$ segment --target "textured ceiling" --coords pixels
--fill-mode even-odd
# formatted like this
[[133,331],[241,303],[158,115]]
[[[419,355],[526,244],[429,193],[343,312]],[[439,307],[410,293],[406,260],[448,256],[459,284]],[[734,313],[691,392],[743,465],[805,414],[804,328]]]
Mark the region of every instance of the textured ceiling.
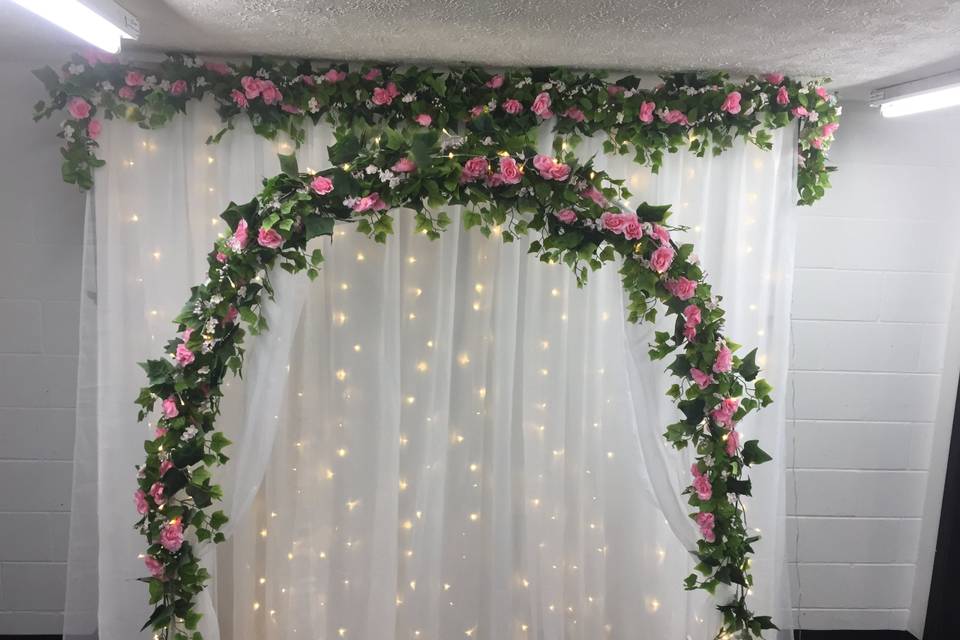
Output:
[[[547,2],[536,0],[118,0],[140,18],[143,34],[137,47],[223,53],[262,53],[319,58],[481,63],[491,65],[555,65],[644,70],[722,69],[737,73],[777,70],[796,75],[831,75],[838,86],[857,85],[934,64],[960,60],[960,0],[554,0]],[[0,53],[20,42],[35,47],[38,41],[19,8],[0,0]]]

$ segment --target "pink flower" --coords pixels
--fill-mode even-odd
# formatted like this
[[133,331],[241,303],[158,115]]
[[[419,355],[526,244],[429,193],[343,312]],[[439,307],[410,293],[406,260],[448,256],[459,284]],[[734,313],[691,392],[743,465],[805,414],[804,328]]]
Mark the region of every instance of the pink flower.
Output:
[[370,81],[374,80],[378,78],[382,75],[380,69],[376,68],[371,68],[363,77],[364,79]]
[[223,324],[231,324],[235,323],[239,315],[238,309],[235,306],[231,305],[228,309],[225,315],[222,320]]
[[102,132],[102,122],[96,119],[92,119],[87,126],[87,135],[92,139],[96,139]]
[[501,157],[499,161],[499,173],[504,183],[509,184],[517,184],[521,182],[522,176],[516,161],[511,157]]
[[669,232],[667,229],[657,224],[652,224],[652,231],[651,235],[658,240],[661,245],[669,245],[671,240]]
[[818,149],[822,149],[824,143],[824,139],[820,137],[816,137],[810,141],[811,147]]
[[225,253],[218,251],[216,254],[215,258],[218,262],[222,264],[226,262],[228,257]]
[[248,241],[248,225],[245,219],[241,218],[238,223],[235,231],[231,237],[227,242],[228,246],[235,251],[240,251],[245,247]]
[[180,79],[172,83],[170,87],[170,91],[171,95],[176,96],[180,96],[187,92],[188,86],[186,80]]
[[347,72],[340,71],[334,68],[330,68],[323,76],[327,82],[332,83],[336,83],[345,80],[347,76]]
[[321,195],[325,195],[331,192],[334,188],[333,181],[325,176],[318,175],[311,181],[310,186],[312,190]]
[[623,227],[623,234],[626,239],[631,240],[640,240],[643,236],[643,229],[639,220],[635,214],[623,214],[626,219],[626,222]]
[[162,412],[165,418],[170,419],[176,418],[179,414],[179,412],[175,397],[172,395],[162,401]]
[[265,80],[260,83],[260,96],[266,105],[272,105],[282,101],[282,94],[274,84],[274,83],[268,80]]
[[172,553],[176,553],[181,547],[183,543],[183,530],[181,522],[178,518],[165,525],[161,531],[160,538],[160,545]]
[[562,222],[566,224],[570,224],[576,221],[577,217],[576,213],[571,209],[567,208],[554,212],[555,217]]
[[371,193],[357,201],[353,208],[353,212],[373,211],[382,210],[388,208],[387,204],[381,199],[378,193]]
[[301,114],[304,112],[300,108],[294,105],[287,103],[282,103],[281,106],[281,110],[287,113],[296,114]]
[[478,156],[468,160],[464,165],[461,174],[461,181],[472,181],[484,176],[489,172],[489,163],[485,157]]
[[716,540],[714,531],[715,523],[715,517],[713,513],[705,512],[700,512],[695,517],[696,523],[700,529],[701,535],[705,541],[711,543]]
[[689,123],[686,115],[682,111],[676,110],[668,110],[661,113],[660,116],[661,120],[668,124],[675,124],[688,125]]
[[416,170],[416,164],[411,159],[404,157],[397,161],[391,168],[391,170],[397,173],[410,173]]
[[314,78],[310,75],[301,74],[298,78],[303,84],[310,86],[315,86],[315,82]]
[[739,399],[726,397],[712,410],[710,415],[717,424],[729,428],[733,428],[733,417],[739,407],[740,403]]
[[625,91],[624,87],[617,85],[608,85],[606,88],[609,96],[615,96],[621,94]]
[[169,459],[162,461],[159,467],[159,473],[160,477],[164,476],[166,472],[173,468],[174,468],[174,463]]
[[502,186],[504,183],[503,176],[499,173],[491,173],[486,176],[485,180],[485,184],[488,188],[492,188]]
[[544,119],[551,118],[553,114],[550,109],[552,103],[549,94],[546,92],[540,92],[535,98],[531,106],[531,111],[537,115]]
[[159,439],[164,437],[167,433],[167,429],[163,427],[157,426],[154,431],[154,435],[155,439]]
[[700,500],[705,501],[709,500],[712,496],[712,487],[710,482],[706,475],[697,473],[694,477],[692,485],[695,492]]
[[91,106],[87,101],[80,97],[75,96],[70,99],[67,104],[67,110],[73,118],[78,120],[86,118],[90,115],[91,110]]
[[690,371],[691,376],[698,387],[702,390],[710,385],[716,383],[713,377],[705,373],[698,368],[692,367]]
[[149,494],[157,506],[165,505],[166,499],[164,496],[164,488],[161,482],[156,482],[150,487]]
[[815,93],[821,98],[825,100],[828,98],[829,94],[824,86],[817,86],[815,89]]
[[779,73],[772,73],[764,75],[764,79],[771,84],[775,85],[779,85],[784,79],[784,75]]
[[731,114],[738,114],[741,110],[741,94],[737,91],[728,93],[721,107],[721,110]]
[[522,112],[524,108],[521,102],[515,99],[511,98],[504,101],[502,105],[502,109],[507,113],[511,115],[516,115]]
[[655,102],[649,101],[643,101],[640,107],[639,116],[640,121],[647,124],[653,122],[654,118],[654,114],[656,106]]
[[739,433],[732,429],[726,434],[726,443],[725,450],[728,456],[732,457],[735,456],[739,448]]
[[486,87],[493,89],[498,89],[503,85],[504,81],[504,77],[500,74],[496,74],[488,80],[485,84]]
[[146,495],[143,490],[138,489],[134,494],[134,498],[136,507],[138,514],[143,515],[147,513],[149,509],[149,505],[146,499]]
[[485,106],[483,105],[476,105],[469,110],[469,114],[470,114],[472,118],[477,118],[481,116],[484,112]]
[[209,70],[220,75],[229,75],[232,73],[232,69],[225,63],[221,62],[207,62],[204,66]]
[[374,88],[371,100],[376,106],[382,106],[391,104],[393,99],[399,95],[399,92],[395,84],[391,82],[384,87]]
[[786,87],[781,86],[778,90],[776,96],[776,103],[782,106],[789,104],[789,96],[788,91]]
[[424,127],[429,126],[432,122],[432,117],[427,114],[418,114],[414,119],[417,123]]
[[613,212],[608,211],[601,214],[600,221],[603,228],[614,233],[620,234],[627,221],[623,215]]
[[125,84],[130,87],[135,87],[144,85],[145,79],[143,74],[137,71],[128,71],[125,76]]
[[175,357],[176,360],[180,366],[187,366],[195,361],[195,354],[191,351],[182,343],[177,346]]
[[695,338],[697,333],[696,326],[688,324],[684,326],[683,333],[685,339],[691,342]]
[[801,106],[797,106],[790,111],[794,116],[798,118],[805,117],[809,115],[809,113],[805,107]]
[[259,230],[257,241],[260,246],[271,249],[276,249],[283,245],[284,240],[281,234],[273,229],[265,229],[261,227]]
[[144,557],[144,562],[151,575],[155,578],[164,578],[165,569],[163,563],[158,560],[154,557],[149,555]]
[[589,199],[600,207],[606,207],[609,203],[600,190],[593,186],[590,186],[579,194],[583,197]]
[[135,95],[135,91],[131,87],[123,86],[118,91],[118,95],[121,99],[129,101],[134,99]]
[[247,108],[249,104],[248,100],[244,93],[238,90],[234,89],[230,95],[235,105],[243,109]]
[[685,319],[685,325],[697,327],[702,321],[702,313],[699,307],[694,304],[689,304],[683,311],[683,315]]
[[828,123],[823,125],[822,130],[822,136],[825,138],[831,137],[839,127],[839,123]]
[[562,114],[566,117],[574,121],[579,123],[585,121],[585,115],[582,110],[576,107],[570,107]]
[[722,344],[717,353],[712,369],[716,373],[729,373],[732,369],[732,352],[726,344]]
[[561,181],[565,180],[569,177],[570,171],[569,166],[558,162],[553,158],[549,156],[538,154],[533,158],[533,165],[544,179]]
[[669,292],[682,301],[686,301],[695,295],[697,285],[696,281],[684,277],[680,277],[666,282],[665,286]]
[[240,81],[245,94],[246,98],[253,99],[259,97],[261,89],[261,81],[257,78],[250,76],[243,76]]
[[675,253],[672,248],[665,246],[661,246],[654,251],[651,255],[650,261],[650,265],[653,270],[658,273],[663,273],[668,270],[672,263]]

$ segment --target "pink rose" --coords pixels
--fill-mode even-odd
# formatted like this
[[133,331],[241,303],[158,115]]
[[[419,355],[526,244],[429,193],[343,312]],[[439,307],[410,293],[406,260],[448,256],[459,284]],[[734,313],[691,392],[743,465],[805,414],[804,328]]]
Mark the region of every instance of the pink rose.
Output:
[[493,89],[498,89],[503,85],[504,81],[504,77],[500,74],[496,74],[488,80],[485,84],[486,87]]
[[165,569],[163,563],[158,560],[154,557],[149,555],[144,557],[144,562],[152,577],[161,579],[164,577]]
[[698,387],[702,390],[715,382],[714,378],[697,368],[691,367],[690,372],[691,376]]
[[624,87],[617,85],[608,85],[606,88],[609,96],[615,96],[621,94],[625,91]]
[[145,515],[149,509],[149,505],[146,499],[146,495],[143,490],[138,489],[134,494],[134,498],[137,512],[141,515]]
[[157,506],[165,505],[166,499],[164,496],[164,488],[161,482],[156,482],[150,487],[149,494]]
[[135,91],[131,87],[125,86],[118,89],[118,95],[121,99],[129,101],[134,99],[135,95]]
[[623,215],[613,212],[608,211],[601,214],[600,221],[603,228],[614,233],[620,234],[627,221]]
[[654,114],[656,106],[655,102],[649,101],[644,101],[641,105],[639,113],[639,120],[647,124],[653,122],[654,118]]
[[302,83],[308,86],[315,86],[315,79],[310,75],[303,74],[297,77]]
[[327,82],[332,83],[336,83],[345,80],[347,76],[347,72],[340,71],[334,68],[330,68],[323,76]]
[[692,485],[695,492],[700,500],[705,501],[709,500],[712,496],[712,487],[710,482],[706,475],[702,474],[696,474],[694,478]]
[[75,96],[70,99],[67,104],[67,110],[73,118],[78,120],[86,118],[90,115],[91,110],[91,106],[87,101],[80,97]]
[[175,519],[165,525],[161,531],[160,538],[160,542],[161,546],[172,553],[176,553],[181,547],[183,543],[183,532],[182,525],[179,519]]
[[739,399],[726,397],[712,410],[710,414],[716,424],[729,428],[733,428],[733,417],[739,407],[740,403]]
[[672,248],[665,246],[661,246],[654,251],[651,255],[650,261],[650,265],[653,270],[658,273],[663,273],[668,270],[672,263],[675,254]]
[[722,344],[717,353],[712,369],[716,373],[729,373],[732,369],[732,352],[726,344]]
[[789,104],[789,95],[786,87],[780,86],[777,92],[776,99],[777,103],[782,106]]
[[585,115],[583,111],[576,107],[570,107],[563,113],[564,117],[568,118],[578,123],[585,121]]
[[176,360],[180,366],[187,366],[194,362],[195,358],[195,354],[191,351],[182,343],[177,346],[175,357]]
[[322,175],[318,175],[311,181],[310,186],[312,190],[321,195],[325,195],[333,191],[334,187],[332,180]]
[[417,123],[424,127],[429,126],[432,122],[432,117],[427,114],[418,114],[414,119]]
[[240,251],[245,247],[248,241],[248,225],[245,219],[241,218],[238,223],[235,231],[231,237],[227,242],[228,246],[235,251]]
[[558,162],[552,157],[539,154],[533,158],[533,165],[544,179],[561,181],[565,180],[569,177],[570,171],[569,166]]
[[626,239],[633,240],[640,240],[643,236],[643,229],[639,220],[635,214],[624,214],[626,221],[623,227],[623,234]]
[[266,105],[272,105],[282,101],[282,94],[274,84],[274,83],[268,80],[265,80],[260,83],[260,96]]
[[392,82],[388,87],[378,87],[373,90],[373,94],[371,101],[378,106],[383,106],[391,104],[396,94],[390,91],[389,86],[395,86]]
[[549,94],[546,92],[542,92],[536,96],[531,106],[531,111],[537,115],[544,119],[551,118],[553,114],[550,109],[552,103]]
[[775,85],[779,85],[784,79],[784,74],[776,73],[765,74],[764,79],[771,84]]
[[805,107],[801,106],[796,106],[798,107],[793,108],[791,112],[794,116],[798,118],[805,117],[809,115],[809,113]]
[[825,138],[831,137],[839,127],[839,123],[828,123],[823,125],[822,130],[822,136]]
[[388,208],[385,202],[380,197],[378,193],[371,193],[357,201],[353,208],[353,212],[373,211],[382,210]]
[[728,93],[721,107],[721,111],[724,111],[733,115],[738,114],[741,110],[741,94],[737,91]]
[[240,81],[245,94],[246,98],[253,99],[259,97],[261,89],[261,81],[255,77],[249,76],[243,76]]
[[238,90],[234,89],[230,95],[235,105],[243,109],[247,108],[249,104],[248,100],[244,93]]
[[92,139],[96,139],[102,132],[102,122],[96,119],[92,119],[87,126],[87,135]]
[[827,99],[829,95],[828,92],[824,86],[816,86],[815,91],[816,95],[825,100]]
[[130,87],[135,87],[144,85],[145,79],[143,74],[137,71],[128,71],[125,76],[125,84]]
[[651,235],[658,240],[661,245],[669,245],[671,240],[669,232],[666,228],[654,223],[652,226],[652,230]]
[[486,176],[485,181],[485,185],[489,188],[493,188],[501,186],[505,183],[504,182],[502,175],[498,173],[491,173]]
[[499,161],[499,172],[504,183],[509,184],[517,184],[521,182],[522,178],[522,174],[516,161],[511,157],[501,157]]
[[382,75],[380,69],[376,68],[371,68],[363,77],[365,80],[372,81],[378,78]]
[[668,110],[661,113],[660,116],[661,120],[668,124],[675,124],[688,125],[689,123],[686,115],[682,111],[676,110]]
[[162,478],[170,469],[174,468],[174,463],[169,459],[162,461],[159,467],[159,474]]
[[179,414],[179,412],[175,397],[172,395],[162,401],[162,412],[165,418],[170,419],[176,418]]
[[294,105],[287,103],[282,103],[281,106],[281,110],[287,113],[296,114],[301,114],[304,112],[300,108]]
[[725,450],[728,456],[732,457],[735,456],[739,448],[739,433],[732,429],[726,434]]
[[478,156],[468,160],[464,165],[461,174],[461,180],[467,181],[471,181],[486,175],[489,170],[489,164],[486,158]]
[[257,241],[260,246],[271,249],[276,249],[283,245],[284,240],[281,234],[274,229],[265,229],[261,227],[259,230]]
[[207,62],[204,66],[209,70],[220,75],[229,75],[232,73],[232,69],[225,63],[221,62]]
[[232,304],[228,309],[225,315],[222,320],[223,324],[231,324],[235,323],[239,315],[238,309]]
[[687,324],[683,329],[683,336],[687,341],[691,341],[695,339],[697,333],[696,326]]
[[609,203],[600,190],[593,186],[590,186],[579,194],[583,197],[589,199],[595,203],[598,207],[606,207]]
[[416,164],[411,159],[404,157],[397,161],[391,168],[391,170],[397,173],[410,173],[416,170]]
[[824,139],[820,137],[816,137],[810,141],[811,147],[818,149],[822,149],[824,143]]
[[701,535],[705,541],[711,543],[716,540],[714,531],[715,523],[715,517],[713,513],[701,512],[696,515],[695,520],[700,530]]
[[483,105],[476,105],[469,110],[469,114],[470,114],[472,118],[477,118],[481,116],[484,112],[485,106]]
[[694,304],[689,304],[683,311],[683,315],[685,319],[685,324],[691,326],[698,326],[702,321],[702,313],[699,307]]
[[686,301],[695,295],[697,285],[696,281],[684,277],[680,277],[666,282],[665,286],[669,292],[682,301]]
[[515,99],[511,98],[504,101],[502,105],[502,109],[507,113],[511,115],[516,115],[522,112],[524,108],[521,102]]
[[570,224],[576,221],[577,217],[576,213],[571,209],[567,208],[554,212],[555,217],[562,222],[566,224]]
[[167,429],[163,427],[157,426],[154,431],[154,435],[155,439],[159,439],[164,437],[167,433]]
[[188,86],[186,80],[180,79],[172,83],[170,87],[170,91],[171,95],[176,96],[180,96],[187,92]]
[[226,254],[222,252],[218,251],[215,256],[215,258],[218,262],[222,264],[226,262],[228,258]]

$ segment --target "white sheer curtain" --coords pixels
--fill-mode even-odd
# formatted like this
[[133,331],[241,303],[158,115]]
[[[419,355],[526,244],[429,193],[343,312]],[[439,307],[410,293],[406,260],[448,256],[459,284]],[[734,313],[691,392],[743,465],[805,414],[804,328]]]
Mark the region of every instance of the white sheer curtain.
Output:
[[[717,627],[712,599],[682,591],[695,533],[676,490],[688,483],[689,458],[662,446],[660,435],[672,416],[663,364],[646,362],[647,329],[626,325],[616,269],[598,271],[581,291],[563,265],[544,265],[526,255],[526,241],[509,244],[454,226],[436,243],[414,233],[409,217],[398,211],[397,235],[383,247],[339,226],[318,281],[281,277],[269,335],[251,341],[245,381],[233,380],[222,423],[235,443],[224,479],[233,536],[207,558],[216,575],[204,630],[208,639],[353,638],[376,640],[471,638],[710,638]],[[143,377],[135,362],[158,355],[191,284],[203,275],[205,254],[224,225],[217,216],[229,200],[244,201],[256,194],[260,177],[278,172],[277,147],[242,126],[214,147],[202,143],[219,125],[210,105],[201,105],[163,130],[147,131],[111,122],[102,139],[104,160],[88,210],[84,321],[86,357],[81,359],[76,480],[65,637],[133,638],[147,611],[139,537],[133,532],[132,473],[150,429],[137,427],[133,400]],[[684,224],[728,310],[729,334],[746,345],[757,345],[772,384],[784,380],[792,250],[792,141],[789,137],[768,154],[742,145],[715,159],[669,156],[659,177],[613,157],[606,169],[626,178],[637,200],[674,203],[675,223]],[[789,624],[783,565],[783,409],[775,404],[741,429],[760,440],[776,460],[753,473],[756,497],[748,503],[750,524],[764,533],[756,561],[755,607]],[[317,126],[300,152],[301,166],[323,168],[330,131]]]

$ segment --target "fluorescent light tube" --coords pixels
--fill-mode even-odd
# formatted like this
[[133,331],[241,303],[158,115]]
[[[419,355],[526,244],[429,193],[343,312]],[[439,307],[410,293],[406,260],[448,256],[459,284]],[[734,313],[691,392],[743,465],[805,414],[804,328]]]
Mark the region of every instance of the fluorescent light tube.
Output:
[[118,6],[111,11],[118,19],[119,25],[99,14],[78,0],[12,0],[17,4],[101,49],[111,53],[119,52],[122,38],[136,39],[139,34],[139,25],[134,17]]
[[960,86],[952,86],[915,95],[898,98],[881,104],[881,113],[883,117],[892,118],[941,109],[960,105]]

